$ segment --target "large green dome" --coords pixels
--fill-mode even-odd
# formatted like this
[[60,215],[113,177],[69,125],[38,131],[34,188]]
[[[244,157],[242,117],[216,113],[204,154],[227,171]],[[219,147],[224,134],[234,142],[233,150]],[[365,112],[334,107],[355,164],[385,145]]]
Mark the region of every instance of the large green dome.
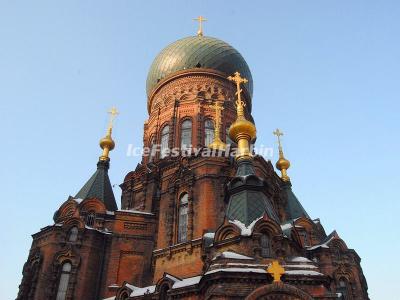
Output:
[[157,55],[150,68],[147,79],[147,92],[149,96],[158,82],[174,72],[192,68],[207,68],[216,70],[224,73],[228,76],[237,71],[244,77],[248,79],[246,87],[251,96],[252,94],[253,84],[250,70],[245,60],[238,51],[224,41],[215,38],[204,36],[194,36],[181,39],[171,44],[165,48]]

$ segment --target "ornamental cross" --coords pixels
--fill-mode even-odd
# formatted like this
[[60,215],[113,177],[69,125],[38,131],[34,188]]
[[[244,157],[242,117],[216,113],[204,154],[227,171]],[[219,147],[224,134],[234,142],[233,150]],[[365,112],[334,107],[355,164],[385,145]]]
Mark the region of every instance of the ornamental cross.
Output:
[[112,107],[108,112],[110,115],[110,119],[108,128],[109,130],[113,128],[113,123],[116,117],[119,113],[115,107]]
[[281,281],[281,277],[285,272],[284,268],[281,266],[277,260],[274,260],[269,266],[267,270],[267,272],[273,276],[274,280],[274,282],[279,282]]
[[241,95],[242,89],[240,88],[240,84],[242,83],[246,83],[249,81],[245,78],[242,78],[239,72],[235,72],[234,75],[235,76],[229,76],[227,79],[236,83],[237,93],[236,91],[237,99],[236,104],[238,105],[245,106],[245,104],[241,99]]
[[199,36],[203,36],[203,22],[207,21],[208,20],[203,17],[204,16],[200,16],[192,20],[198,21],[199,25],[199,28],[197,34]]
[[222,103],[218,101],[215,101],[214,105],[209,106],[215,110],[215,123],[216,123],[215,127],[219,129],[220,128],[221,120],[221,111],[225,109],[221,106]]
[[283,132],[281,131],[277,128],[274,132],[273,130],[273,134],[276,136],[277,136],[278,140],[278,144],[280,148],[281,146],[281,142],[280,137],[283,136]]

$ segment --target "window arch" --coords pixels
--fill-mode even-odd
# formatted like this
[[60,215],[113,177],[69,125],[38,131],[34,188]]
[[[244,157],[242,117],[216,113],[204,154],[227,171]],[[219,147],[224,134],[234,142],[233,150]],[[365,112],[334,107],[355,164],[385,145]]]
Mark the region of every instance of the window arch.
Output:
[[154,159],[155,153],[155,140],[154,135],[152,138],[151,136],[149,147],[150,145],[149,162],[150,162]]
[[89,211],[86,217],[86,225],[90,227],[93,227],[95,224],[95,220],[96,216],[94,211],[90,211],[90,213]]
[[300,236],[303,243],[304,247],[308,247],[310,246],[310,242],[309,237],[306,231],[302,230],[299,233]]
[[229,134],[230,125],[227,125],[226,128],[226,144],[230,145],[235,143],[234,142],[230,137]]
[[71,242],[75,242],[77,240],[78,234],[78,229],[75,225],[74,228],[73,226],[69,232],[69,234],[68,241]]
[[214,139],[214,123],[211,119],[207,119],[205,122],[205,128],[204,143],[206,147],[212,143]]
[[160,158],[163,158],[167,156],[169,147],[169,125],[165,125],[167,126],[164,126],[161,132],[161,149]]
[[68,288],[69,281],[70,279],[71,269],[72,267],[70,262],[65,262],[62,266],[61,271],[58,289],[57,293],[56,300],[65,300]]
[[160,298],[158,299],[163,300],[164,300],[168,299],[167,294],[170,288],[168,284],[166,283],[162,285],[161,284],[160,291]]
[[188,120],[184,120],[181,125],[181,148],[184,149],[190,148],[192,144],[192,121],[187,119]]
[[189,194],[185,193],[180,197],[179,203],[179,207],[178,211],[179,217],[178,222],[178,243],[179,243],[187,241],[187,235],[188,215],[188,195]]
[[340,278],[338,283],[337,292],[341,294],[341,295],[340,299],[347,300],[348,298],[348,283],[346,279],[342,277],[343,278]]
[[271,245],[270,238],[267,234],[263,233],[261,236],[260,241],[261,252],[261,256],[265,258],[267,257],[271,257]]

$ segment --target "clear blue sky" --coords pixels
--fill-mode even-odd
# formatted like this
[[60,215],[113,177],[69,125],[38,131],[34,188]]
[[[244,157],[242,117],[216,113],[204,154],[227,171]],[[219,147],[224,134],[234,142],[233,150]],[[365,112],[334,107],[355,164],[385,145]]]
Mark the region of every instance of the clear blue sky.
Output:
[[[113,184],[120,184],[127,172],[135,168],[139,159],[125,156],[128,144],[141,145],[143,124],[146,117],[145,79],[152,60],[163,47],[175,40],[196,33],[196,25],[191,19],[201,14],[208,18],[204,33],[225,40],[239,50],[248,62],[254,78],[253,113],[258,130],[258,143],[274,145],[273,129],[279,127],[286,133],[283,141],[286,155],[293,163],[289,171],[296,194],[313,218],[320,218],[328,234],[335,228],[350,248],[355,248],[362,259],[362,266],[368,282],[371,300],[396,300],[400,291],[398,282],[400,245],[396,219],[399,209],[399,135],[400,1],[333,0],[297,1],[164,1],[108,0],[28,1],[0,0],[0,94],[2,139],[0,176],[2,213],[0,220],[0,299],[14,299],[31,243],[30,235],[52,222],[52,214],[68,196],[76,193],[94,171],[99,153],[98,140],[104,134],[107,122],[106,110],[114,104],[121,110],[114,133],[117,146],[112,153],[111,178]],[[119,200],[120,192],[118,186],[114,190]]]

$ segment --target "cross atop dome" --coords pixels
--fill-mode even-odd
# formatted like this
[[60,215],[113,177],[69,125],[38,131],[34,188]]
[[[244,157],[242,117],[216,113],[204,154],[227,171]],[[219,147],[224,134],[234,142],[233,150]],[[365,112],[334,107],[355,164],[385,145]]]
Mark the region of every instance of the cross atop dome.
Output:
[[207,21],[208,20],[203,17],[204,16],[200,16],[192,20],[197,21],[198,21],[199,25],[199,30],[198,28],[197,35],[199,36],[203,36],[203,22]]

